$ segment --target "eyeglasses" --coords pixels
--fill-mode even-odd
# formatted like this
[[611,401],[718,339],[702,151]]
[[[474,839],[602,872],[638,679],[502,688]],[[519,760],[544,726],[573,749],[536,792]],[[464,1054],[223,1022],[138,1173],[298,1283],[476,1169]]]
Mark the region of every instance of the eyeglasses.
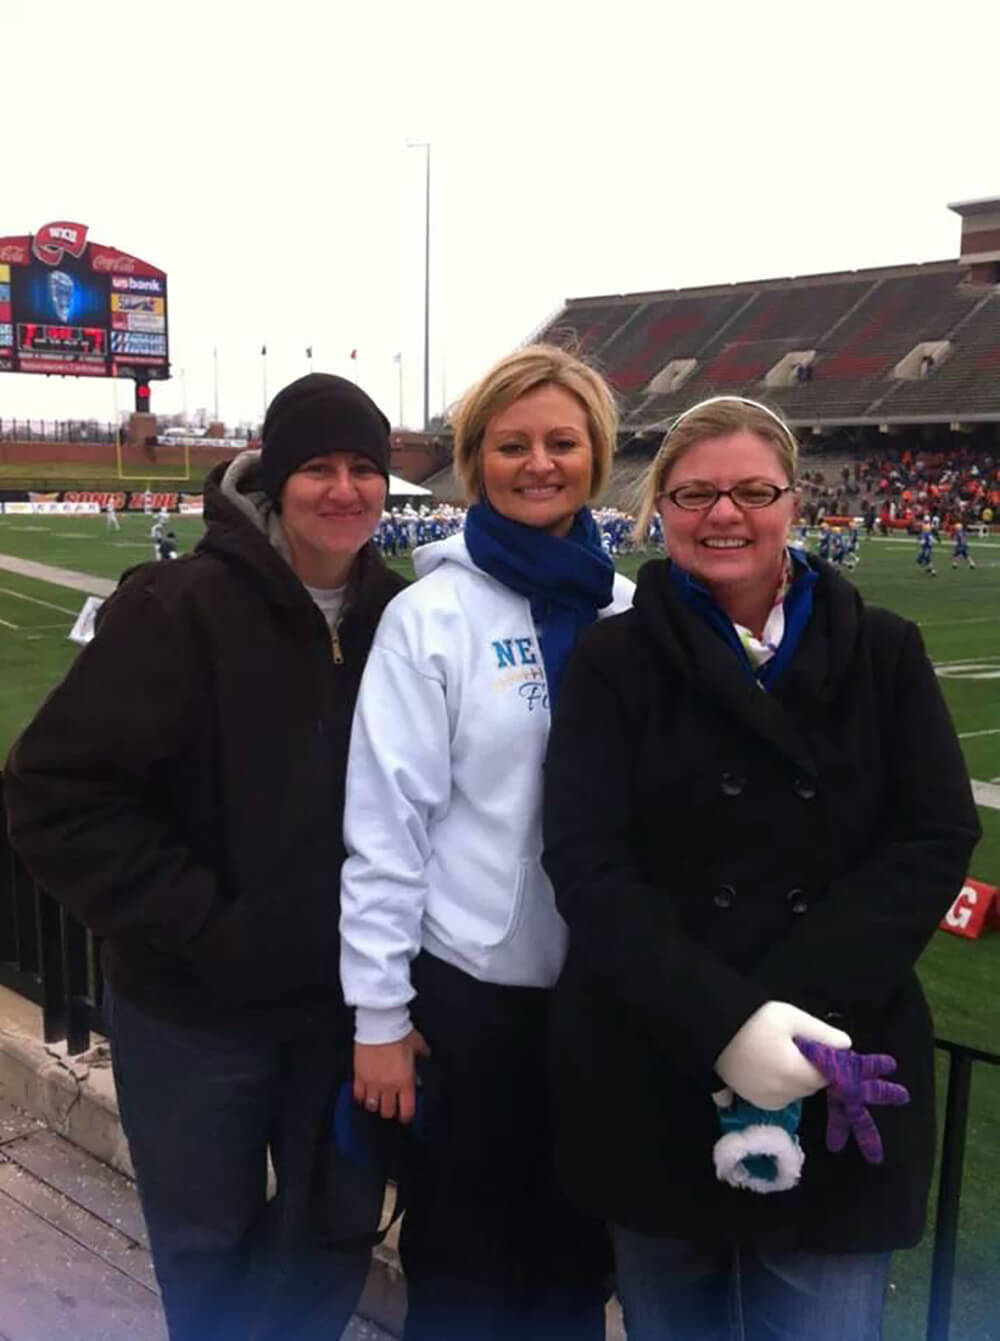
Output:
[[720,497],[727,496],[740,510],[759,510],[773,505],[783,495],[794,490],[792,485],[782,487],[765,481],[745,480],[737,483],[729,489],[720,489],[710,484],[699,482],[690,483],[660,495],[669,499],[675,506],[692,511],[706,511],[712,508]]

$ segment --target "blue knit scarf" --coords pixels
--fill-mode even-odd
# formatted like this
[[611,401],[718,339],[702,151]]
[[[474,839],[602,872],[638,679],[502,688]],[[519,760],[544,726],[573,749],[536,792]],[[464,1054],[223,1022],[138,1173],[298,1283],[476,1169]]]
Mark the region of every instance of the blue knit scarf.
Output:
[[539,636],[548,687],[550,707],[554,705],[565,666],[579,633],[597,619],[598,610],[611,603],[615,573],[612,561],[602,548],[599,530],[588,508],[578,511],[570,531],[564,538],[509,519],[484,501],[470,507],[465,524],[465,540],[474,564],[504,585],[529,599],[532,617]]
[[795,550],[789,552],[796,572],[784,598],[785,629],[781,644],[773,657],[758,669],[752,665],[731,621],[707,590],[695,581],[688,572],[671,562],[669,575],[683,600],[701,615],[733,649],[748,675],[757,679],[768,690],[790,662],[811,616],[813,607],[813,591],[818,575]]

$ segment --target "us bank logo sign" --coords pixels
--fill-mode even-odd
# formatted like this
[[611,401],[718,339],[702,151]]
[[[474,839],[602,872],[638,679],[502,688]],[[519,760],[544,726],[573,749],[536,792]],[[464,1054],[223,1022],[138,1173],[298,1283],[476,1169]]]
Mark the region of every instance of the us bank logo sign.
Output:
[[497,674],[494,686],[498,692],[514,693],[525,706],[527,711],[548,710],[549,700],[544,670],[541,664],[534,639],[529,636],[492,640],[491,645]]

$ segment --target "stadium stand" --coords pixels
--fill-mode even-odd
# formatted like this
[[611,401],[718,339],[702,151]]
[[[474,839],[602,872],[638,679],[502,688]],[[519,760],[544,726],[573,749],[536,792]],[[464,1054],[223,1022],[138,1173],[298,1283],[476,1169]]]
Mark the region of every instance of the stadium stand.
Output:
[[[600,323],[595,299],[568,306],[541,334],[540,338],[581,348],[598,362],[621,396],[627,424],[634,429],[653,426],[707,395],[728,392],[768,395],[798,424],[855,423],[871,417],[891,421],[895,412],[954,421],[972,409],[965,393],[971,383],[977,383],[976,412],[1000,416],[1000,389],[981,374],[1000,365],[1000,294],[963,283],[959,263],[947,262],[798,281],[773,281],[644,298],[631,308],[613,299],[613,317]],[[927,378],[905,383],[891,379],[892,368],[919,342],[946,340],[954,345],[949,360]],[[764,376],[787,354],[797,349],[816,351],[809,380],[782,387],[765,387]],[[650,381],[674,358],[696,358],[696,372],[674,393],[643,395]],[[582,328],[588,335],[582,346],[576,337]],[[577,311],[586,315],[587,327],[576,320]],[[594,332],[612,331],[602,343]]]
[[[995,267],[971,266],[966,259],[691,289],[573,299],[533,337],[579,349],[599,366],[618,391],[626,428],[634,432],[657,427],[708,394],[733,393],[762,397],[780,406],[795,425],[821,428],[882,423],[943,423],[1000,418],[1000,287]],[[693,361],[668,389],[659,384],[676,360]],[[918,347],[925,343],[937,348],[938,356],[920,357]]]
[[[807,468],[835,472],[822,499],[835,503],[837,478],[844,464],[864,459],[895,459],[908,448],[933,456],[987,458],[987,474],[1000,454],[1000,198],[949,206],[963,220],[959,259],[693,288],[572,298],[530,338],[575,349],[595,364],[615,387],[622,415],[621,449],[602,503],[630,509],[636,484],[670,421],[691,405],[713,394],[743,394],[775,405],[799,431]],[[442,500],[457,500],[460,491],[447,469],[424,481]]]

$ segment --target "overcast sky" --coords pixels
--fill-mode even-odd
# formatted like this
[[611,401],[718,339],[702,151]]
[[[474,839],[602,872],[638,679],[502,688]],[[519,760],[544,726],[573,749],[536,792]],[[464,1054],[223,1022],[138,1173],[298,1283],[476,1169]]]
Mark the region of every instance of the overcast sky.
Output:
[[[27,233],[56,218],[87,223],[91,239],[135,254],[168,271],[172,381],[152,385],[155,411],[213,409],[213,347],[218,349],[220,411],[231,422],[260,417],[264,393],[263,343],[268,394],[307,370],[305,346],[313,345],[315,367],[354,376],[399,420],[396,352],[403,353],[405,422],[418,425],[422,411],[424,154],[406,141],[432,141],[431,408],[434,413],[497,357],[521,342],[570,296],[663,288],[955,257],[960,221],[945,208],[950,201],[1000,195],[996,59],[1000,44],[1000,6],[985,0],[742,3],[528,0],[386,3],[289,0],[262,6],[183,0],[160,6],[49,0],[46,6],[6,5],[0,27],[0,69],[5,125],[0,163],[0,235]],[[113,416],[112,382],[0,374],[0,417]],[[131,404],[131,383],[121,383],[118,403]]]

